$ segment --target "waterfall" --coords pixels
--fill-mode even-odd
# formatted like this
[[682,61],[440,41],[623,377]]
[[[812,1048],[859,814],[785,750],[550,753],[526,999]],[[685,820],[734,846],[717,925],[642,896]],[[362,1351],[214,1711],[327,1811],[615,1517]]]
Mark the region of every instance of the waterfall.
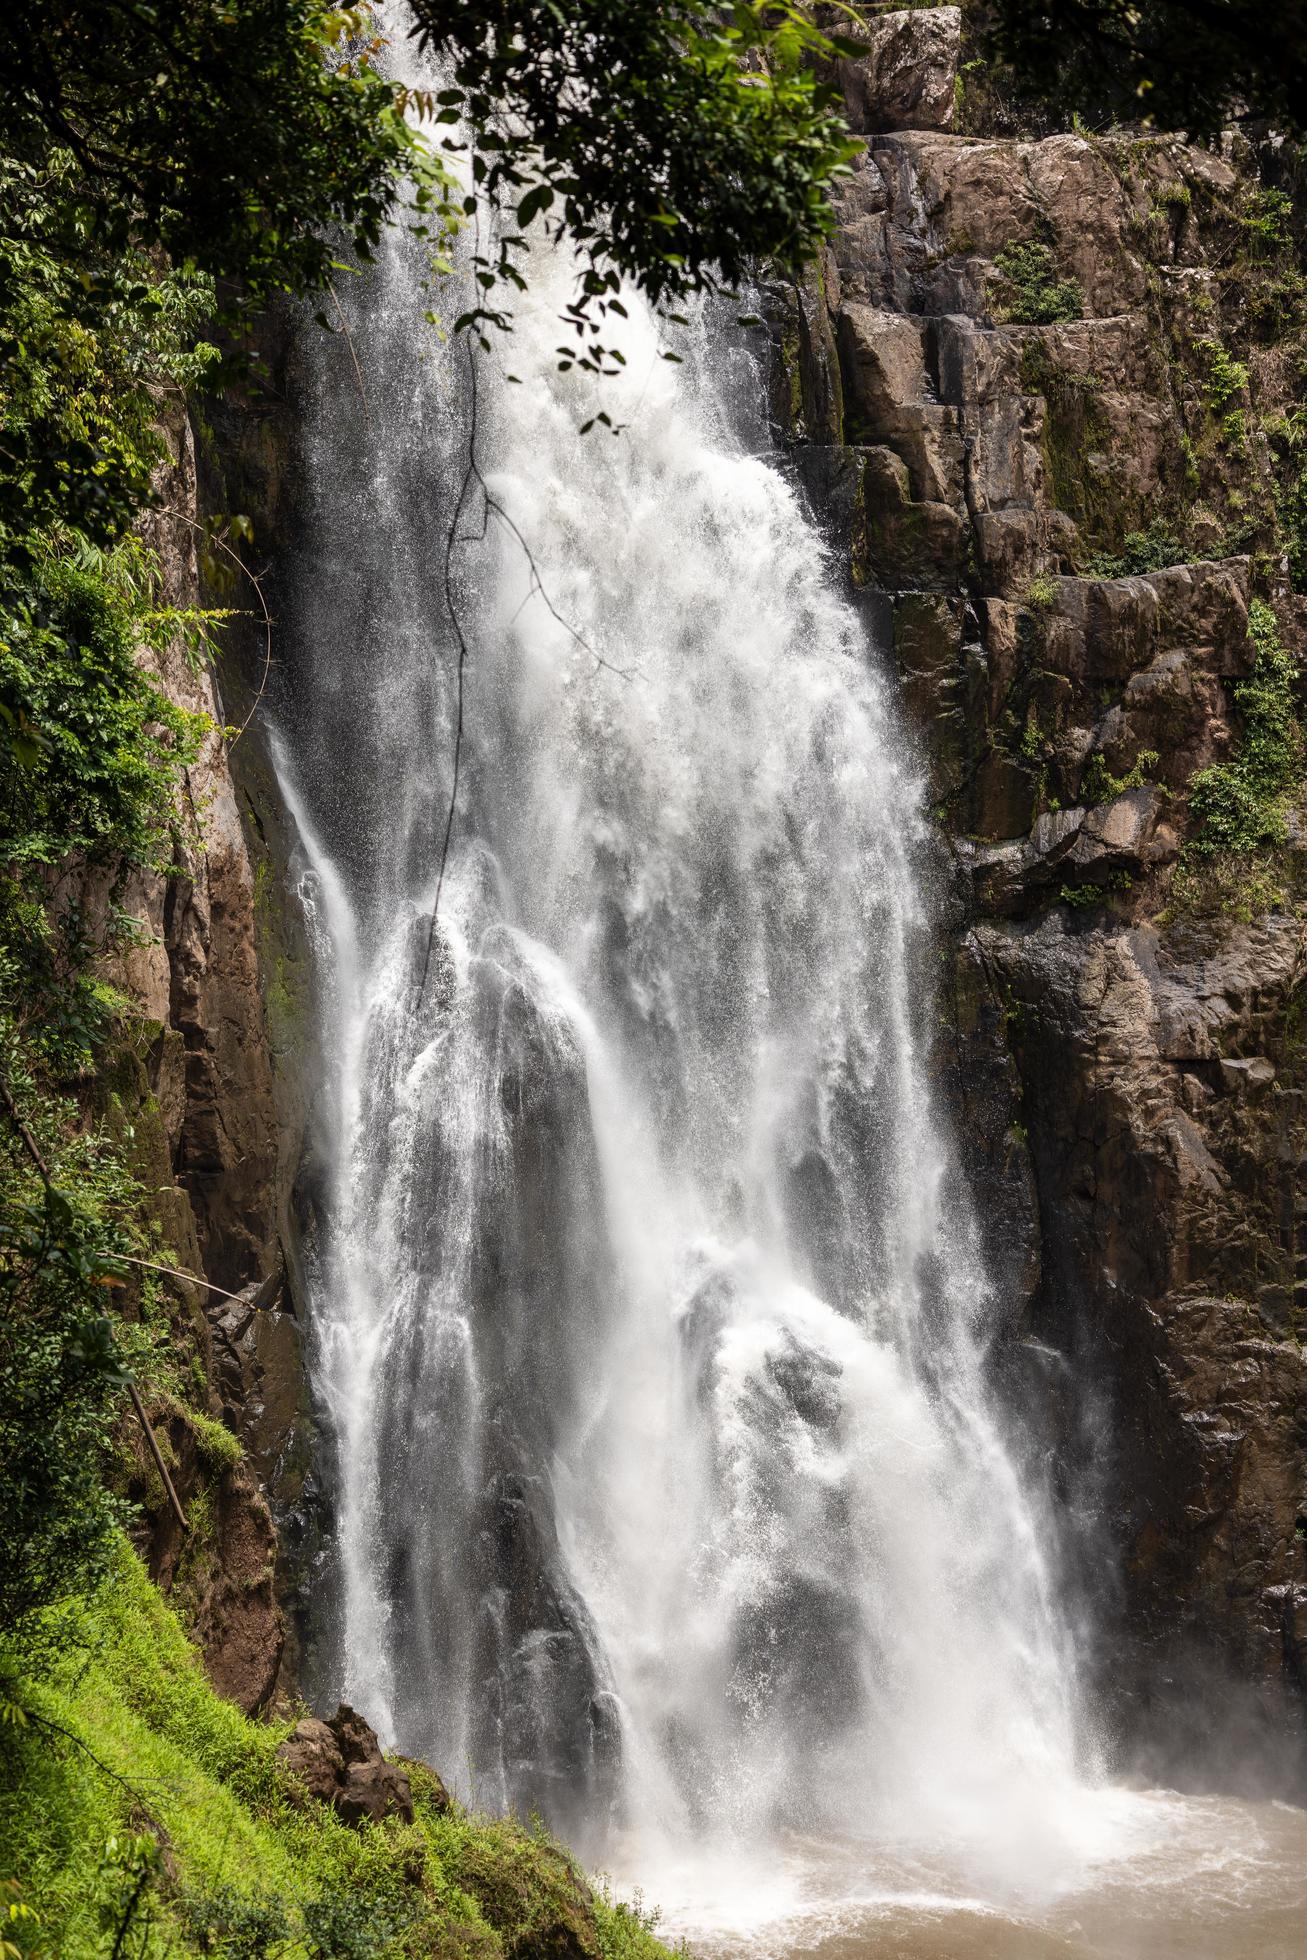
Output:
[[[570,267],[537,243],[512,339],[481,365],[475,452],[503,522],[472,487],[452,560],[467,652],[461,785],[438,919],[430,923],[453,765],[456,653],[443,590],[446,532],[469,450],[467,356],[426,323],[418,248],[398,232],[348,300],[352,345],[305,337],[304,535],[289,585],[287,674],[273,747],[300,839],[296,872],[320,982],[310,1282],[315,1381],[337,1463],[331,1681],[401,1749],[427,1757],[480,1804],[538,1808],[590,1852],[618,1842],[746,1844],[794,1830],[978,1845],[1017,1861],[1052,1832],[1077,1772],[1073,1676],[1038,1513],[985,1377],[996,1304],[930,1077],[932,938],[922,784],[883,667],[755,413],[763,380],[732,327],[683,331],[668,363],[657,322],[632,298],[618,380],[557,371]],[[579,433],[601,406],[622,428]]]

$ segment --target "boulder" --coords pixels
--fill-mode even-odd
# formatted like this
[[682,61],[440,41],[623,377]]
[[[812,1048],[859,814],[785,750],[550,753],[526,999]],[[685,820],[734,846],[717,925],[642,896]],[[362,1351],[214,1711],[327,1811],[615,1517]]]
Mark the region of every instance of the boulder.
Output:
[[311,1799],[332,1805],[345,1822],[355,1827],[396,1817],[411,1823],[414,1815],[410,1779],[404,1770],[384,1759],[375,1732],[364,1718],[344,1703],[329,1723],[314,1717],[302,1719],[276,1752],[277,1758]]
[[276,1752],[277,1759],[294,1777],[308,1795],[323,1803],[334,1803],[344,1780],[344,1766],[342,1754],[335,1736],[325,1721],[312,1717],[301,1720]]
[[[857,134],[912,129],[951,129],[953,122],[961,36],[961,8],[953,6],[895,11],[879,16],[856,36],[867,40],[867,53],[839,61],[837,72],[850,126]],[[842,19],[839,30],[850,31]]]

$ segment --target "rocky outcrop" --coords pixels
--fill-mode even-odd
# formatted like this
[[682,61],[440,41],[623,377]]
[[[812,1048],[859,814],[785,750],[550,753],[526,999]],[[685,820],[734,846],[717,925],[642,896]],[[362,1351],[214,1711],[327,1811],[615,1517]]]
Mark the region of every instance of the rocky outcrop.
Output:
[[[256,946],[254,880],[229,761],[231,746],[214,671],[177,641],[160,653],[142,653],[170,699],[208,723],[197,758],[184,770],[175,800],[169,869],[132,871],[125,880],[70,864],[52,898],[56,906],[71,898],[109,947],[99,972],[130,1002],[114,1052],[89,1092],[95,1113],[121,1146],[142,1190],[142,1209],[163,1234],[158,1262],[246,1296],[263,1311],[262,1352],[270,1355],[281,1318],[266,1311],[281,1297],[282,1266],[276,1208],[278,1124]],[[277,1538],[266,1490],[278,1488],[273,1465],[293,1453],[293,1443],[270,1435],[286,1410],[275,1397],[232,1396],[230,1372],[215,1385],[212,1316],[221,1324],[224,1294],[164,1275],[151,1314],[170,1317],[165,1339],[176,1367],[188,1380],[186,1398],[144,1382],[145,1403],[189,1525],[181,1531],[135,1421],[127,1420],[122,1444],[129,1494],[140,1509],[139,1539],[154,1578],[181,1606],[218,1690],[251,1713],[265,1706],[275,1691],[284,1648],[284,1625],[275,1582]],[[158,502],[143,526],[161,570],[163,604],[185,613],[200,605],[196,463],[189,424],[179,416],[161,431],[172,453],[156,479]],[[281,1337],[290,1370],[281,1387],[293,1404],[298,1391],[292,1343]],[[133,921],[129,936],[109,931],[111,905]],[[243,1461],[238,1436],[249,1427],[254,1448]]]
[[1173,1775],[1225,1708],[1284,1741],[1272,1777],[1301,1787],[1307,1726],[1307,1244],[1307,1060],[1300,1034],[1306,971],[1296,819],[1275,859],[1223,865],[1194,856],[1193,779],[1237,753],[1243,730],[1235,690],[1253,671],[1249,602],[1271,601],[1284,645],[1301,654],[1303,605],[1289,589],[1274,417],[1290,405],[1292,360],[1267,326],[1264,213],[1272,208],[1248,150],[1200,151],[1159,135],[989,136],[967,109],[952,8],[881,16],[840,78],[862,144],[827,258],[800,295],[775,305],[774,410],[801,478],[891,652],[949,856],[954,930],[942,1066],[1007,1308],[994,1364],[1050,1463],[1070,1584],[1097,1636],[1097,1678],[1126,1752]]
[[924,18],[917,18],[913,10],[892,11],[860,24],[844,15],[832,18],[832,25],[846,38],[864,42],[867,53],[838,60],[834,67],[850,130],[863,134],[887,130],[950,128],[954,119],[962,21],[959,7],[932,8]]
[[602,1952],[590,1892],[570,1859],[548,1841],[508,1829],[491,1842],[464,1837],[453,1852],[448,1869],[450,1879],[475,1900],[489,1923],[499,1931],[505,1960],[599,1960]]
[[[254,930],[254,882],[228,757],[230,744],[214,671],[176,643],[151,661],[169,698],[210,722],[197,759],[182,775],[173,834],[174,871],[135,873],[118,896],[118,904],[139,922],[131,944],[107,969],[156,1031],[147,1057],[150,1085],[167,1139],[172,1175],[188,1203],[207,1276],[231,1290],[272,1269],[278,1256],[270,1195],[276,1163],[276,1126]],[[184,610],[200,604],[196,469],[190,426],[184,422],[168,432],[176,457],[160,486],[160,507],[146,519],[146,538],[159,557],[167,603]]]
[[[301,1720],[277,1750],[277,1759],[307,1797],[332,1806],[343,1821],[357,1828],[368,1822],[379,1823],[393,1817],[410,1824],[414,1815],[410,1780],[404,1769],[384,1759],[374,1729],[350,1707],[342,1703],[329,1723],[312,1717]],[[439,1807],[448,1808],[448,1799],[434,1773],[420,1766],[443,1800]]]

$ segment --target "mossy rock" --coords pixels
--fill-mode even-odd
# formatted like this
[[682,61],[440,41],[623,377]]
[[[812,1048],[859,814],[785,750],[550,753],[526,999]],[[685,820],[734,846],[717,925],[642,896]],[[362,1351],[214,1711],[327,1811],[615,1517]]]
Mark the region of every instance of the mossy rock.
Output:
[[501,1960],[505,1950],[502,1942],[496,1934],[486,1928],[450,1919],[438,1925],[426,1921],[405,1940],[402,1950],[406,1960]]
[[571,1862],[559,1848],[508,1823],[479,1826],[476,1836],[466,1836],[442,1858],[448,1877],[476,1902],[487,1923],[500,1935],[505,1960],[601,1960],[602,1951],[588,1888]]

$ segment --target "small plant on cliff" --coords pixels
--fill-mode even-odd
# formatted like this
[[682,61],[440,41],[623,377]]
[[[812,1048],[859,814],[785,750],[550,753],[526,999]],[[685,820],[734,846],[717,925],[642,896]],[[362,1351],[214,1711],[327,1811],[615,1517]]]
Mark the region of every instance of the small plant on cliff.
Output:
[[1231,759],[1197,773],[1190,786],[1190,812],[1199,829],[1188,849],[1199,859],[1225,854],[1246,855],[1285,843],[1287,806],[1299,785],[1303,753],[1303,737],[1296,709],[1297,664],[1281,641],[1275,613],[1264,602],[1254,601],[1249,612],[1249,632],[1257,654],[1252,677],[1232,690],[1243,728]]
[[1093,553],[1085,559],[1083,570],[1088,577],[1108,579],[1142,575],[1184,563],[1185,548],[1165,517],[1156,517],[1145,530],[1127,533],[1117,551]]
[[1088,804],[1099,804],[1109,801],[1128,790],[1143,787],[1150,779],[1148,772],[1157,766],[1160,759],[1158,750],[1142,749],[1137,755],[1134,763],[1126,773],[1118,776],[1111,772],[1101,751],[1094,751],[1086,765],[1081,785],[1081,799]]
[[1051,248],[1043,242],[1008,243],[995,257],[995,267],[1001,276],[996,310],[1000,319],[1015,324],[1050,324],[1081,319],[1084,311],[1083,289],[1075,278],[1062,276]]
[[1023,594],[1025,605],[1038,612],[1048,612],[1056,605],[1060,590],[1058,578],[1052,574],[1041,572],[1034,574],[1028,581]]
[[1307,592],[1307,409],[1297,409],[1267,429],[1276,465],[1276,508],[1291,580],[1296,591]]
[[1285,192],[1277,188],[1258,188],[1247,192],[1239,213],[1239,223],[1244,234],[1248,251],[1255,257],[1273,260],[1293,247],[1294,200]]
[[1196,351],[1203,362],[1205,371],[1204,402],[1211,414],[1218,418],[1228,416],[1234,403],[1242,397],[1248,385],[1248,371],[1245,364],[1235,359],[1220,340],[1212,337],[1205,337],[1196,342]]

